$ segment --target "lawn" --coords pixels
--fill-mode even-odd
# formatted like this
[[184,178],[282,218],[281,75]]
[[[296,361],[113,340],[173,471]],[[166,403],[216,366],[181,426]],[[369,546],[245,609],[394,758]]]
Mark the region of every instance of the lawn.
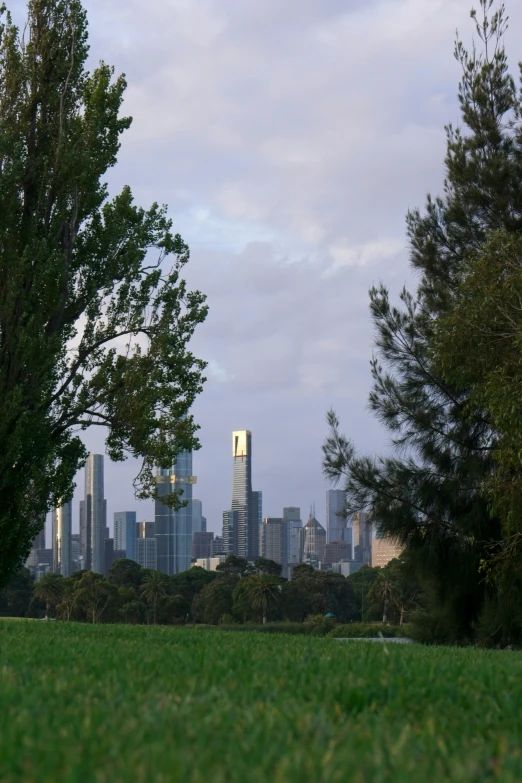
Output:
[[0,621],[0,782],[5,783],[171,783],[324,783],[334,781],[417,783],[448,781],[522,781],[522,653],[351,642],[326,638],[165,628]]

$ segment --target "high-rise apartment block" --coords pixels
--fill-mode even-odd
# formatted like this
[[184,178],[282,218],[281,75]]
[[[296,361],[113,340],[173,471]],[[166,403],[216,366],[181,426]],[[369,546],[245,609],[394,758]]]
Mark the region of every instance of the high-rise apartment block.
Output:
[[136,520],[136,512],[132,511],[121,511],[114,513],[114,549],[117,551],[125,551],[127,559],[136,560],[136,541],[137,537]]
[[53,571],[67,578],[72,572],[72,557],[71,546],[72,524],[72,502],[68,501],[52,511],[52,533]]
[[104,476],[103,455],[95,454],[90,454],[85,467],[85,500],[80,502],[80,547],[85,569],[100,573],[104,572],[105,559],[104,542],[106,538],[106,501],[104,497]]
[[[166,574],[170,575],[182,572],[190,568],[192,553],[192,499],[193,487],[197,480],[192,474],[192,452],[184,452],[178,455],[175,465],[170,469],[164,469],[158,468],[156,477],[158,497],[155,502],[155,536],[157,544],[157,569]],[[160,499],[176,490],[182,490],[180,499],[187,504],[174,511]]]
[[337,490],[327,490],[326,495],[326,521],[327,543],[338,541],[345,541],[346,527],[346,519],[342,515],[345,510],[346,502],[346,492],[342,490]]

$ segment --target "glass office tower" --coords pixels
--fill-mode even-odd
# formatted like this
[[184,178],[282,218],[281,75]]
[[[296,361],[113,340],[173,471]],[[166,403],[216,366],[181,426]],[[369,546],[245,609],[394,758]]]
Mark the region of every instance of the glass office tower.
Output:
[[259,549],[259,525],[257,519],[257,507],[254,515],[252,492],[252,443],[251,432],[247,430],[233,432],[232,444],[234,465],[233,487],[231,511],[237,513],[237,530],[236,539],[237,555],[251,560],[257,557]]
[[85,500],[80,505],[80,539],[84,549],[84,568],[99,573],[104,573],[104,546],[106,526],[106,501],[104,497],[104,470],[103,455],[95,454],[90,454],[87,461],[85,471]]
[[[197,479],[192,474],[192,452],[184,452],[177,456],[176,464],[170,469],[157,469],[156,479],[159,498],[155,502],[155,530],[157,561],[157,569],[168,575],[179,573],[190,568],[192,553],[192,497],[193,487]],[[161,501],[161,497],[171,494],[175,490],[183,490],[180,499],[188,504],[175,511]]]

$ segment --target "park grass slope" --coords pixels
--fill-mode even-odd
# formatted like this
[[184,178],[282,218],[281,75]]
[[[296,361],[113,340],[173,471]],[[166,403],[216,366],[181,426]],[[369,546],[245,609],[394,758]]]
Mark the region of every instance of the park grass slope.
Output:
[[515,652],[340,642],[336,639],[152,627],[0,622],[0,780],[4,783],[164,783],[175,781],[186,783],[323,783],[353,781],[364,783],[445,781],[522,781],[522,654]]

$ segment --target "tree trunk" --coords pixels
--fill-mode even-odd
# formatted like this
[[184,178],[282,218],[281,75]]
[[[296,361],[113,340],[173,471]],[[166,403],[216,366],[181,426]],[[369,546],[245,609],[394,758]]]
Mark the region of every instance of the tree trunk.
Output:
[[404,617],[405,610],[403,606],[401,606],[400,613],[400,621],[399,625],[401,626],[403,625]]
[[266,624],[267,620],[267,618],[265,614],[263,614],[263,625]]
[[384,600],[383,615],[383,623],[387,623],[388,605],[388,600],[386,599]]
[[156,625],[157,623],[157,605],[156,598],[153,603],[153,624]]

